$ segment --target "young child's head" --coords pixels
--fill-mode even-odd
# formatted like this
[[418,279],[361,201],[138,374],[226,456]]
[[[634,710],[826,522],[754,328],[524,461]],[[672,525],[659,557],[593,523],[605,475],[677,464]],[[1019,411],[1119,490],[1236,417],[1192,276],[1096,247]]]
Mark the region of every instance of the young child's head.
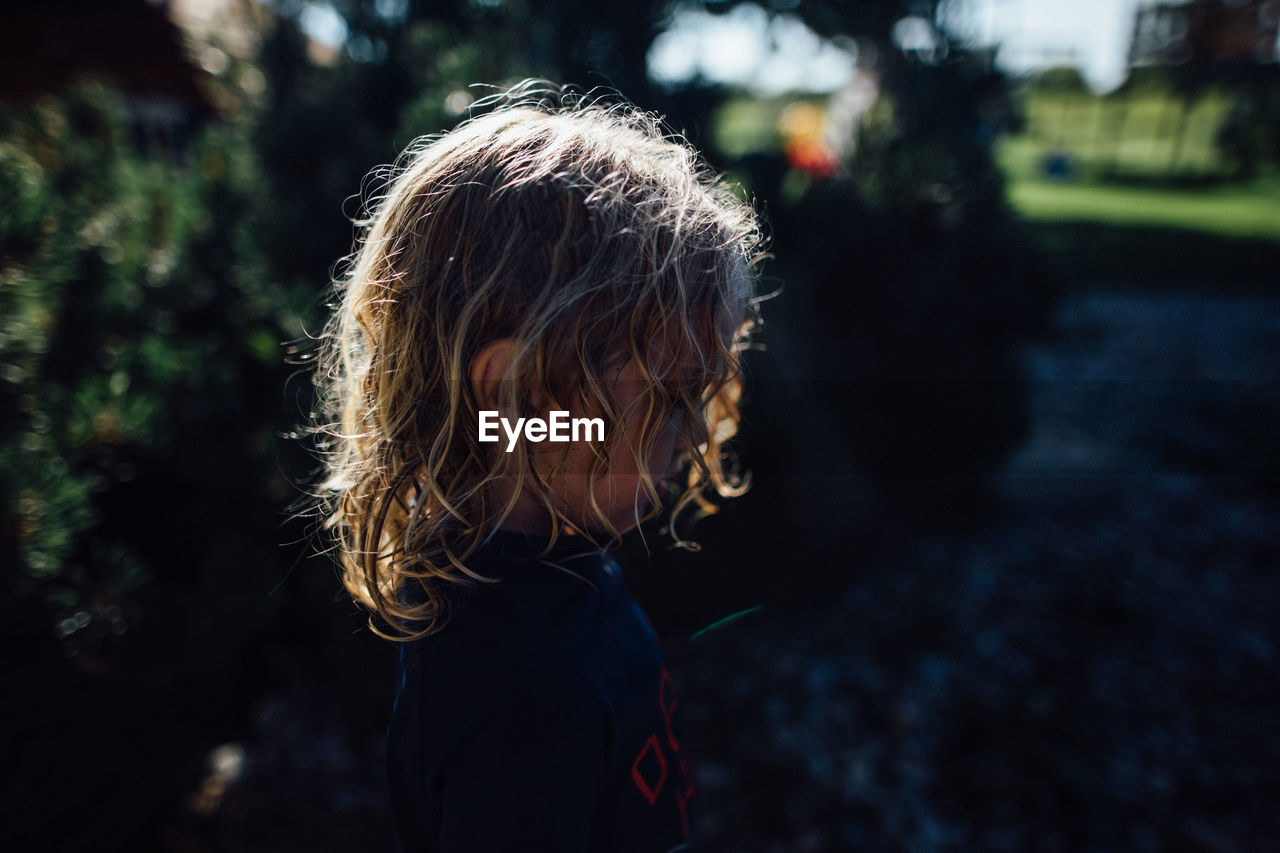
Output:
[[[525,84],[483,105],[494,107],[442,136],[421,140],[408,149],[371,205],[356,253],[336,285],[339,301],[326,331],[317,381],[322,396],[320,432],[328,476],[322,497],[329,523],[339,535],[346,583],[352,594],[401,634],[422,635],[443,626],[451,587],[486,580],[468,566],[469,557],[498,529],[525,531],[546,539],[575,534],[605,545],[660,511],[666,491],[678,492],[674,513],[692,504],[709,512],[706,492],[735,495],[743,486],[725,458],[724,441],[736,431],[740,385],[738,356],[756,320],[754,277],[763,242],[755,211],[714,178],[686,143],[663,133],[657,118],[626,106],[607,106]],[[514,433],[520,418],[539,419],[570,441],[538,440],[538,427]]]

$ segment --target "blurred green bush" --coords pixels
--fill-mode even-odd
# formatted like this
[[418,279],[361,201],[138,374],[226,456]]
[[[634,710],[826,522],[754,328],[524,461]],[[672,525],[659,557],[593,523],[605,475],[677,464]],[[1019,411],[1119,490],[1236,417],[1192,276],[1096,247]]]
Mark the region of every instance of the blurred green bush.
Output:
[[4,595],[9,606],[19,601],[42,608],[69,652],[92,654],[146,615],[186,623],[187,595],[216,575],[219,585],[245,572],[273,577],[281,508],[287,501],[287,483],[278,473],[277,437],[290,421],[280,394],[287,376],[278,342],[298,334],[293,301],[264,275],[252,196],[260,181],[242,128],[232,122],[208,127],[192,144],[143,159],[131,144],[128,105],[108,88],[84,83],[67,95],[0,112],[0,195],[8,200],[0,214],[0,502],[3,514]]

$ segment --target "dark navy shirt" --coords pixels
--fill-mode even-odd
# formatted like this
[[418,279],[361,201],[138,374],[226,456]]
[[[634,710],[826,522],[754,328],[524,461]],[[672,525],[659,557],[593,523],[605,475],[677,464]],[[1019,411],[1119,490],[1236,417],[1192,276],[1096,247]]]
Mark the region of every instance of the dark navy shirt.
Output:
[[676,717],[677,699],[651,624],[623,584],[617,564],[604,552],[583,546],[577,537],[562,537],[549,555],[523,534],[499,533],[467,566],[477,573],[502,579],[463,598],[442,631],[402,647],[399,686],[387,740],[390,794],[402,848],[405,852],[516,851],[523,853],[667,853],[692,850],[693,782]]

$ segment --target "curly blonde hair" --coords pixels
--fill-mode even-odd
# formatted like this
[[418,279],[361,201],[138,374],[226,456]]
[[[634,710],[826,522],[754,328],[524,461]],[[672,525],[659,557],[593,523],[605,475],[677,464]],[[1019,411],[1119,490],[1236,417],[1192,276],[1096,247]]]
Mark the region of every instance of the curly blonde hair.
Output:
[[[320,397],[313,428],[326,470],[318,497],[324,524],[336,537],[346,588],[369,611],[372,630],[397,641],[424,636],[443,628],[455,590],[491,580],[468,568],[468,559],[506,519],[512,504],[494,501],[491,486],[512,467],[478,440],[478,408],[468,370],[481,347],[504,338],[520,347],[503,384],[507,410],[524,413],[539,407],[603,413],[608,440],[592,444],[591,479],[604,473],[617,452],[645,460],[664,424],[676,416],[693,464],[672,514],[695,505],[700,515],[715,510],[706,493],[734,496],[746,487],[723,443],[738,429],[741,380],[738,356],[758,323],[755,270],[763,254],[763,236],[755,210],[710,173],[687,142],[664,132],[660,119],[635,108],[528,81],[478,104],[471,117],[446,134],[419,139],[390,167],[375,173],[382,187],[366,205],[356,250],[335,282],[335,309],[323,333],[315,379]],[[529,464],[520,467],[516,492],[532,493],[553,520],[553,539],[563,527],[614,544],[621,534],[592,501],[598,523],[585,527],[564,516],[551,498],[550,481]],[[639,446],[622,447],[621,416],[606,370],[628,360],[638,366],[644,388]],[[654,483],[646,471],[641,484],[653,507],[660,507]]]

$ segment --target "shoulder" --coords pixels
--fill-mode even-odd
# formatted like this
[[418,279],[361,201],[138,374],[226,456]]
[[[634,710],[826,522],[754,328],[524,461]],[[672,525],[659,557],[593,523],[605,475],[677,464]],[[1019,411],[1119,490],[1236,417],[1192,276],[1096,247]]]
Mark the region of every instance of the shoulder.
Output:
[[465,702],[467,694],[477,701],[533,706],[560,698],[578,701],[600,693],[600,671],[617,665],[609,656],[616,653],[592,590],[550,573],[542,578],[505,579],[481,588],[459,605],[439,632],[406,645],[402,653],[402,670],[409,670],[437,697],[451,696]]
[[564,644],[553,637],[536,638],[522,631],[493,638],[481,647],[462,645],[443,655],[434,677],[428,680],[424,698],[450,745],[444,750],[455,762],[461,757],[485,766],[487,757],[504,765],[546,766],[546,761],[572,755],[588,763],[593,773],[602,773],[615,725],[613,700],[601,671],[596,670],[586,649]]

